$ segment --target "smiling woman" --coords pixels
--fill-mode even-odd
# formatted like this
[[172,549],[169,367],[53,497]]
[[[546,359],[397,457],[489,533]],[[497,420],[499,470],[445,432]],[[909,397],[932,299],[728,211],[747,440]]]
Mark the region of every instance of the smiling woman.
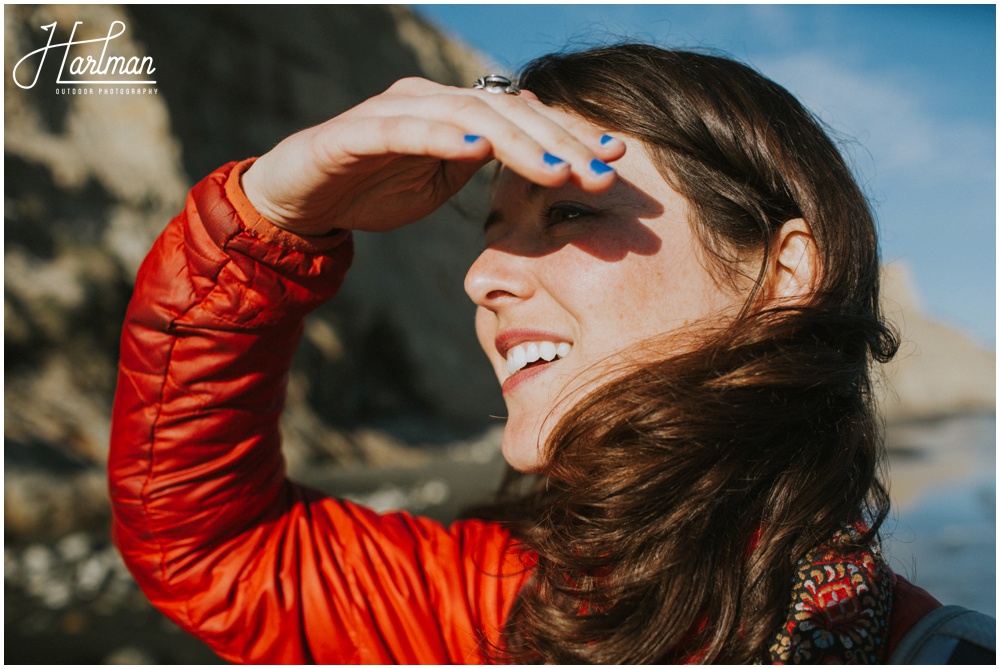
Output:
[[[673,332],[712,315],[735,314],[742,294],[717,283],[690,223],[686,201],[661,178],[640,142],[626,137],[627,154],[615,163],[618,179],[606,193],[585,193],[571,185],[542,189],[505,168],[499,176],[486,231],[487,247],[466,275],[466,291],[479,307],[476,320],[478,337],[501,382],[508,413],[503,439],[504,454],[509,463],[521,471],[543,471],[547,461],[542,450],[550,431],[567,409],[607,376],[609,365],[621,364],[620,354],[658,335]],[[564,349],[556,362],[525,366],[541,359],[541,349],[548,342]]]
[[[870,364],[892,357],[897,343],[878,313],[877,245],[871,214],[840,155],[812,117],[787,92],[743,65],[717,57],[632,44],[542,58],[528,67],[517,88],[458,89],[410,78],[320,126],[295,134],[255,161],[227,165],[198,184],[144,262],[126,321],[109,464],[117,546],[151,601],[229,660],[257,662],[637,662],[883,661],[913,623],[939,603],[890,571],[880,555],[878,533],[888,501],[878,475],[884,448],[871,400]],[[492,158],[502,163],[486,224],[486,246],[466,277],[466,290],[477,306],[476,331],[502,387],[509,414],[503,438],[505,456],[516,469],[540,475],[534,487],[507,486],[499,503],[447,528],[403,513],[381,515],[294,484],[284,476],[278,426],[287,372],[305,314],[336,291],[351,260],[351,229],[377,231],[408,225],[440,206]]]

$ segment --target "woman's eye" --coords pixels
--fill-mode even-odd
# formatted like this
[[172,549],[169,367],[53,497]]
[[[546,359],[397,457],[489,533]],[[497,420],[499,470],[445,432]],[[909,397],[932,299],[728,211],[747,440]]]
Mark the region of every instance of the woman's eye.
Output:
[[578,220],[592,214],[591,210],[584,206],[572,204],[556,204],[549,207],[546,211],[544,217],[546,225],[554,225],[560,223]]

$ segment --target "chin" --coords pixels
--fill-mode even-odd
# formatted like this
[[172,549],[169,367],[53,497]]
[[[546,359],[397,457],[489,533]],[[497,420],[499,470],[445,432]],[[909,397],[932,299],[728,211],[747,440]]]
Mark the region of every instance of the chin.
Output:
[[540,451],[538,432],[532,431],[522,431],[508,424],[504,431],[502,439],[502,453],[508,464],[516,470],[525,473],[542,473],[544,465]]

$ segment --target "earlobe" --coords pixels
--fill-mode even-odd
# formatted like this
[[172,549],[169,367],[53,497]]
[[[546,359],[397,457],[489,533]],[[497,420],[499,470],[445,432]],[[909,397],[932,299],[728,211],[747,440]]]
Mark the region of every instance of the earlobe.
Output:
[[767,295],[771,299],[798,304],[807,303],[819,285],[821,272],[819,252],[809,225],[804,219],[796,218],[785,222],[776,234],[771,253]]

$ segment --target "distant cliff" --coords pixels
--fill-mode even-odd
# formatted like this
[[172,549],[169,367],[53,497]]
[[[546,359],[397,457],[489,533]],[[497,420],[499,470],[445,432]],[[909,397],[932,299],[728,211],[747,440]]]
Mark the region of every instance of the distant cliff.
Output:
[[902,344],[896,358],[886,366],[881,404],[883,412],[889,422],[931,419],[958,413],[979,412],[995,412],[996,396],[996,353],[978,344],[962,332],[935,319],[924,311],[908,269],[904,263],[896,262],[883,269],[882,305],[887,318],[895,325],[902,338]]
[[[262,153],[289,133],[331,117],[409,75],[422,75],[447,84],[468,85],[484,70],[481,57],[446,39],[403,6],[151,7],[5,6],[5,330],[5,530],[9,536],[53,535],[106,522],[105,461],[120,327],[138,265],[158,232],[180,208],[189,185],[222,163]],[[479,177],[449,205],[421,224],[386,235],[357,235],[355,264],[341,293],[310,318],[291,378],[283,429],[290,468],[294,474],[330,462],[380,463],[413,456],[403,445],[443,443],[483,433],[504,412],[496,382],[474,339],[472,306],[462,290],[463,274],[479,249],[487,179]],[[886,299],[900,307],[904,333],[911,341],[888,371],[895,388],[883,401],[888,416],[898,420],[993,408],[995,356],[922,314],[891,273]],[[56,96],[50,84],[23,91],[12,83],[10,67],[45,40],[40,27],[57,21],[62,38],[76,20],[99,34],[115,19],[128,26],[120,44],[156,63],[157,96]]]

